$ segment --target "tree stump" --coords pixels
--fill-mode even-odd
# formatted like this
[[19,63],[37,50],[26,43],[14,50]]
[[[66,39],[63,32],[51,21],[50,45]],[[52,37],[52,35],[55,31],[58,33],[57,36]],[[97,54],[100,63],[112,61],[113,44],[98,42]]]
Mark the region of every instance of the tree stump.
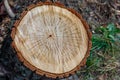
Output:
[[81,15],[72,9],[67,8],[63,5],[59,3],[53,3],[49,2],[41,3],[41,2],[36,4],[30,5],[27,9],[27,10],[22,12],[20,17],[18,21],[17,19],[12,30],[11,36],[13,40],[12,45],[13,47],[16,51],[19,58],[24,64],[26,66],[37,73],[38,74],[48,76],[46,77],[59,78],[67,77],[70,75],[75,73],[75,71],[79,70],[81,66],[84,66],[86,62],[86,58],[88,57],[91,46],[91,40],[90,42],[91,37],[91,33],[89,28],[86,22],[82,19]]

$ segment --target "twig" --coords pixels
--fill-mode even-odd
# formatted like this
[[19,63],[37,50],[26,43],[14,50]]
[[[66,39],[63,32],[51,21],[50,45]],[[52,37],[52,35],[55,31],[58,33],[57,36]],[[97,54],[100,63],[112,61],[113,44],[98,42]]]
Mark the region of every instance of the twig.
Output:
[[102,20],[103,20],[103,18],[100,14],[95,11],[94,10],[94,14]]
[[117,3],[115,0],[115,4],[110,3],[109,6],[113,12],[114,11],[117,15],[120,15],[120,10],[117,9],[117,6],[120,6],[120,3]]
[[120,15],[120,10],[115,10],[117,9],[112,8],[113,12],[114,10],[116,14],[119,15]]
[[94,3],[102,6],[107,4],[106,0],[104,3],[101,3],[96,0],[84,0],[88,3]]
[[6,10],[10,17],[14,18],[15,16],[15,15],[10,7],[9,2],[8,4],[8,0],[4,0],[4,5],[6,9]]

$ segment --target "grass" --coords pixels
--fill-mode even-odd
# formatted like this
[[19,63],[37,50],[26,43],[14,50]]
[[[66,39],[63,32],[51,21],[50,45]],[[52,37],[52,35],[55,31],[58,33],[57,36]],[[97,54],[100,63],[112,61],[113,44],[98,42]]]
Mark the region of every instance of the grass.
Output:
[[85,68],[84,68],[76,73],[78,73],[78,76],[82,77],[81,78],[81,80],[100,80],[101,77],[102,79],[103,80],[120,80],[120,75],[117,74],[119,74],[118,69],[120,66],[120,59],[119,61],[120,56],[119,51],[120,53],[119,47],[120,49],[120,29],[116,28],[116,26],[112,23],[105,26],[101,26],[95,30],[95,33],[93,34],[92,41],[92,45],[93,45],[91,50],[89,58],[87,60]]

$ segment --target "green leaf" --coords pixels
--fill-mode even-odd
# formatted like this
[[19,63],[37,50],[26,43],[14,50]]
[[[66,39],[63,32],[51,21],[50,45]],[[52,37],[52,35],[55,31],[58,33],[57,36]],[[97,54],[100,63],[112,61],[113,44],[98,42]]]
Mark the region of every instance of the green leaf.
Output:
[[105,27],[101,26],[100,29],[103,33],[107,31],[107,29]]
[[120,29],[118,27],[116,30],[117,33],[120,33]]
[[107,26],[107,27],[109,31],[115,31],[115,29],[116,29],[114,24],[112,23]]
[[115,41],[115,37],[113,35],[109,35],[109,39],[110,38],[113,40],[111,41]]

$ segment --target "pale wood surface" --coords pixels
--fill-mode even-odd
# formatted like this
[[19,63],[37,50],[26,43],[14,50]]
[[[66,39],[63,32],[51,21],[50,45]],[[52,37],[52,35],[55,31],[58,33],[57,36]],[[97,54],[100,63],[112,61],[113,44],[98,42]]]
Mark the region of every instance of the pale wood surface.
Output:
[[86,31],[80,19],[72,13],[66,9],[61,8],[56,6],[50,6],[45,5],[43,6],[39,6],[33,9],[27,13],[21,21],[17,28],[14,40],[16,46],[21,53],[24,58],[30,63],[39,69],[40,69],[47,72],[54,73],[58,74],[68,72],[75,68],[75,67],[79,65],[83,58],[84,58],[87,51],[88,45],[88,36]]

